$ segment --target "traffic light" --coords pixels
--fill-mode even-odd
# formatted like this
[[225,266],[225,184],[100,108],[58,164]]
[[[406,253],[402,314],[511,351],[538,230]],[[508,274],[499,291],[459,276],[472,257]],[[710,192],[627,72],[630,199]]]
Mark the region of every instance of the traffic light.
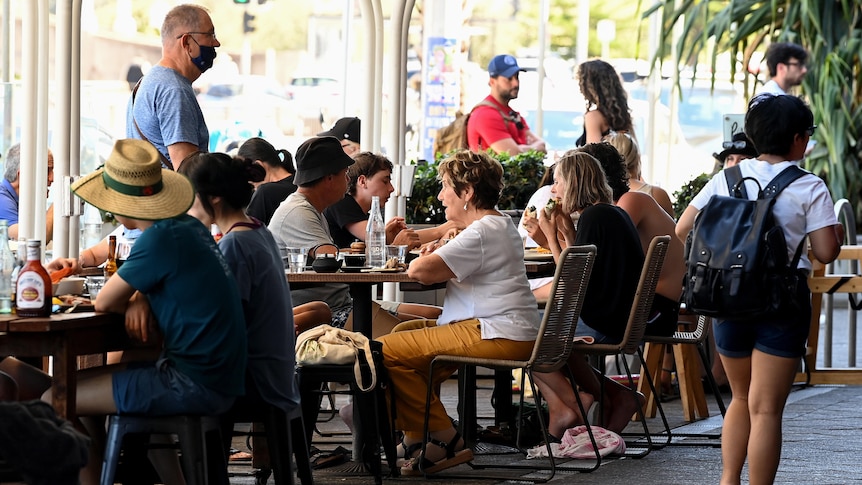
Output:
[[243,33],[250,33],[255,31],[255,27],[252,22],[254,21],[255,17],[254,15],[247,13],[249,12],[244,12],[243,21]]

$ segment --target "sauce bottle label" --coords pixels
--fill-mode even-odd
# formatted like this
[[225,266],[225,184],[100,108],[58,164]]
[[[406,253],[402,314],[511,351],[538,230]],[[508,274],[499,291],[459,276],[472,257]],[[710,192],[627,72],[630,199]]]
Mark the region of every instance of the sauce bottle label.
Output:
[[16,307],[26,309],[38,309],[43,307],[45,303],[45,285],[40,275],[34,272],[28,272],[20,275],[17,284]]

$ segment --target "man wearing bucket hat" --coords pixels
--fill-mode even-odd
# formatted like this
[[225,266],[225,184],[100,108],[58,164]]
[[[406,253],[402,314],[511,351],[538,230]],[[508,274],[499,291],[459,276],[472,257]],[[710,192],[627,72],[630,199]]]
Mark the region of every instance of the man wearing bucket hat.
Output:
[[[326,208],[342,200],[347,191],[348,181],[347,170],[355,162],[342,149],[336,137],[312,137],[300,145],[295,154],[297,172],[294,180],[299,190],[289,196],[275,211],[268,227],[283,247],[295,247],[318,248],[318,254],[337,252],[331,235],[328,223],[323,213]],[[297,305],[313,301],[325,301],[331,308],[333,326],[345,327],[352,310],[352,301],[346,284],[327,284],[312,287],[291,290],[293,304]],[[374,311],[372,335],[388,333],[400,320],[385,311]]]
[[[237,396],[243,394],[246,363],[246,333],[240,297],[234,279],[208,230],[197,220],[185,214],[194,201],[193,186],[184,176],[162,168],[157,149],[144,140],[127,139],[117,141],[103,168],[75,182],[71,188],[75,194],[95,207],[112,213],[126,227],[142,231],[126,261],[106,283],[95,301],[96,311],[126,314],[126,329],[132,338],[148,343],[161,342],[158,359],[133,365],[109,366],[82,373],[78,380],[77,407],[79,415],[87,416],[120,413],[159,415],[186,414],[219,414],[228,410]],[[91,456],[85,476],[97,483],[100,470],[100,450],[91,447]],[[86,428],[92,433],[104,433],[104,425]],[[104,442],[93,438],[92,444]],[[49,391],[43,398],[50,401]]]
[[531,150],[543,152],[546,150],[544,141],[533,133],[521,115],[509,107],[509,102],[518,97],[520,83],[519,72],[524,71],[513,56],[504,54],[495,56],[488,65],[490,93],[484,100],[473,108],[467,123],[467,138],[470,151],[484,151],[490,148],[499,154],[505,152],[513,155]]

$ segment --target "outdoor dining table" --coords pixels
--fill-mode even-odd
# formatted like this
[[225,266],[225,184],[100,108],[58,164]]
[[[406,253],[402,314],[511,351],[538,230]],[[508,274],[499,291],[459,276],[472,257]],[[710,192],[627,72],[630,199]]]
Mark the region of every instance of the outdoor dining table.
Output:
[[59,417],[75,422],[76,417],[76,408],[77,356],[103,353],[109,351],[126,349],[132,346],[131,340],[126,333],[123,315],[112,313],[82,312],[65,314],[53,314],[47,317],[31,318],[21,318],[14,315],[5,315],[0,318],[0,356],[40,357],[47,356],[53,357],[52,404]]
[[[310,270],[300,273],[285,273],[289,284],[328,283],[347,283],[353,302],[353,330],[361,333],[370,339],[372,334],[372,304],[373,298],[372,289],[375,284],[389,282],[419,284],[417,280],[410,277],[404,271],[390,272],[350,272],[318,273]],[[370,422],[375,414],[375,400],[365,393],[357,393],[354,398],[355,416],[360,418],[355,420],[358,449],[354,450],[353,459],[370,465],[375,468],[379,465],[380,438],[376,426],[363,426],[364,422]],[[372,469],[368,470],[379,477],[379,473]],[[314,424],[306,422],[306,427]]]
[[[311,270],[299,273],[285,273],[289,284],[338,283],[348,284],[353,303],[353,329],[371,339],[372,321],[372,304],[373,298],[372,289],[375,284],[390,282],[399,283],[404,291],[429,290],[444,288],[446,284],[434,285],[423,285],[403,272],[350,272],[318,273]],[[498,425],[509,420],[512,414],[512,384],[510,372],[495,372],[495,420]],[[537,260],[525,260],[525,269],[530,277],[553,275],[555,268],[554,260],[550,257]],[[475,397],[471,403],[469,397],[466,403],[460,403],[462,419],[475,420]],[[371,436],[366,435],[368,430],[361,432],[356,433],[369,442],[377,442],[376,430],[371,430]],[[473,435],[472,430],[468,430],[468,435]]]

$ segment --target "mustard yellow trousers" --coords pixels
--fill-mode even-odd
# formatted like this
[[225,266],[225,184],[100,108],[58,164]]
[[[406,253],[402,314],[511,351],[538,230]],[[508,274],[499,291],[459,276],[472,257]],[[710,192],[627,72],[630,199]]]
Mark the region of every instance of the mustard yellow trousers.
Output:
[[422,439],[422,434],[427,386],[430,378],[433,385],[430,408],[429,432],[448,429],[452,424],[438,395],[441,383],[456,371],[457,367],[436,367],[434,375],[429,377],[429,366],[434,357],[440,354],[487,358],[528,359],[534,346],[534,341],[516,341],[505,339],[482,339],[479,320],[472,319],[439,326],[431,326],[392,333],[378,338],[383,344],[384,364],[392,381],[396,412],[396,427],[413,440]]

